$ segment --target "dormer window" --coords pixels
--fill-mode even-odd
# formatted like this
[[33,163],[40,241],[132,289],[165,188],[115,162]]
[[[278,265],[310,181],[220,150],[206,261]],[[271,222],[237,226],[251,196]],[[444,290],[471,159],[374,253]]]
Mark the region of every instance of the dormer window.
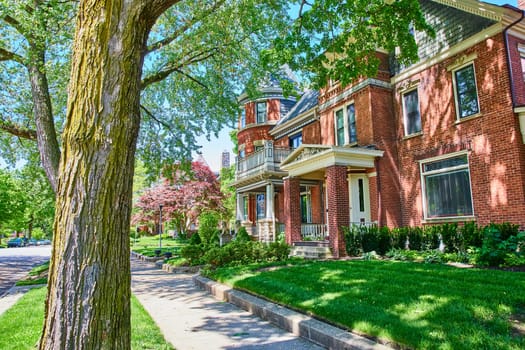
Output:
[[257,102],[256,105],[256,120],[257,124],[261,124],[266,123],[267,119],[267,110],[266,101],[262,102]]

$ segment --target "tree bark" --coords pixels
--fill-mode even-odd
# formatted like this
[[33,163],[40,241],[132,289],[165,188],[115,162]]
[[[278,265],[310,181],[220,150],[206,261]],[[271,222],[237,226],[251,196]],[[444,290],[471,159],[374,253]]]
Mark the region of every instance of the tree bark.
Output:
[[72,349],[114,349],[125,350],[130,348],[130,282],[129,237],[134,156],[140,120],[139,109],[140,80],[142,69],[142,52],[152,21],[144,17],[150,1],[84,0],[79,4],[74,43],[66,122],[64,130],[59,172],[53,247],[46,305],[46,318],[39,348],[43,350]]
[[31,45],[31,55],[34,57],[35,63],[28,66],[29,75],[32,93],[33,104],[36,128],[37,143],[42,165],[53,190],[56,194],[57,189],[58,173],[60,155],[60,151],[55,128],[52,107],[47,78],[46,74],[43,72],[45,61],[45,52],[34,45]]

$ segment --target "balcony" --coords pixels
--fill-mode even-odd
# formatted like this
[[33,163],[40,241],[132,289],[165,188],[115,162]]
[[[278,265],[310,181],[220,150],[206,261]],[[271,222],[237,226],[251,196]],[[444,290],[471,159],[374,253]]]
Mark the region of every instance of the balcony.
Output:
[[280,172],[280,164],[292,151],[292,149],[283,147],[275,147],[269,141],[263,148],[243,158],[236,157],[236,181],[246,177],[267,172]]

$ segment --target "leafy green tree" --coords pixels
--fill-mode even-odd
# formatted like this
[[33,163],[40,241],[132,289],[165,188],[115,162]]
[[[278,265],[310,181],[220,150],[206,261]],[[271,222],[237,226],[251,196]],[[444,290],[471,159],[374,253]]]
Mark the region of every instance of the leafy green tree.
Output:
[[294,70],[303,71],[304,77],[310,79],[314,87],[319,88],[324,87],[330,79],[345,85],[362,77],[371,77],[377,73],[379,62],[377,55],[378,49],[393,54],[400,64],[410,64],[418,59],[414,31],[425,31],[432,36],[434,32],[426,22],[420,8],[420,2],[416,0],[357,0],[347,1],[317,0],[313,1],[297,0],[298,17],[294,24],[288,28],[287,34],[276,39],[272,48],[266,51],[265,59],[269,61],[278,60],[289,65]]
[[43,170],[38,164],[38,160],[31,160],[24,167],[17,172],[17,178],[20,185],[21,191],[19,195],[23,198],[26,204],[23,219],[25,229],[27,229],[27,237],[32,239],[32,233],[34,228],[39,228],[43,230],[47,236],[51,237],[54,217],[55,213],[55,195]]
[[23,199],[20,195],[21,193],[20,189],[11,173],[5,169],[0,169],[0,230],[3,234],[0,234],[0,244],[1,242],[1,238],[7,233],[14,230],[19,231],[21,228],[20,222],[24,215],[25,203]]
[[226,224],[228,228],[231,228],[234,223],[236,207],[236,196],[235,189],[231,185],[235,179],[235,166],[234,164],[229,167],[222,168],[220,172],[220,189],[224,196],[223,203],[224,209],[221,216],[221,220]]
[[[391,48],[369,26],[399,34],[407,31],[406,21],[417,20],[417,0],[395,0],[391,8],[377,0],[342,1],[341,14],[334,13],[333,1],[315,1],[309,16],[301,11],[301,19],[289,37],[280,34],[287,20],[286,1],[278,0],[209,1],[157,0],[86,0],[74,1],[52,0],[0,0],[0,72],[3,89],[1,95],[0,128],[7,133],[0,147],[13,153],[18,152],[11,146],[23,138],[36,141],[42,165],[57,197],[45,323],[39,349],[130,349],[130,327],[129,226],[131,210],[133,169],[137,145],[141,157],[150,165],[159,165],[162,159],[172,161],[185,155],[195,146],[195,136],[217,132],[222,124],[236,117],[235,95],[238,84],[246,83],[249,91],[254,91],[268,64],[287,55],[296,68],[303,60],[307,69],[323,67],[322,58],[315,59],[326,47],[333,50],[347,45],[353,49],[343,51],[348,57],[343,64],[332,63],[344,78],[347,69],[357,76],[366,73],[358,63],[372,61],[364,58],[370,45],[358,46],[353,41]],[[356,40],[338,40],[336,36],[316,35],[327,30],[338,34],[355,27],[369,34],[360,39],[360,31],[353,30]],[[347,25],[341,28],[321,27],[332,15],[348,17]],[[283,37],[263,60],[259,60],[259,53],[272,37]],[[397,40],[402,51],[410,45],[410,36],[406,33]],[[385,15],[385,22],[365,22],[365,18],[378,18],[379,14]],[[321,38],[321,46],[309,41],[305,31],[312,33],[311,40]],[[326,76],[320,68],[319,77]],[[68,78],[67,100],[65,87]]]

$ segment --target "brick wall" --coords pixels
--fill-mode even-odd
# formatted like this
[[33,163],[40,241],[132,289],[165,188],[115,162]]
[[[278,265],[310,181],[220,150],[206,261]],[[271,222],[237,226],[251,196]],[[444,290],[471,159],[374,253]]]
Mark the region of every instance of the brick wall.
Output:
[[244,145],[245,152],[246,156],[254,152],[255,149],[254,142],[260,140],[272,140],[272,136],[268,133],[272,126],[263,124],[259,126],[252,127],[245,129],[238,132],[238,142],[239,146]]
[[369,185],[370,207],[370,211],[371,221],[379,221],[379,216],[378,209],[380,206],[380,200],[379,195],[377,189],[377,176],[371,176],[373,177],[369,177]]
[[302,142],[305,144],[320,144],[321,142],[321,134],[320,125],[319,121],[316,121],[303,127],[302,132]]
[[316,185],[318,186],[313,186],[310,188],[311,194],[312,219],[313,224],[314,223],[322,223],[324,222],[323,213],[323,200],[322,196],[321,185]]
[[[518,121],[513,112],[510,93],[510,83],[507,68],[503,36],[499,34],[476,45],[462,54],[448,59],[433,66],[410,79],[414,81],[419,78],[419,92],[422,129],[422,134],[414,137],[404,138],[401,95],[397,92],[395,104],[398,140],[400,181],[401,185],[403,225],[420,225],[423,217],[419,160],[462,150],[468,150],[474,213],[478,223],[483,225],[492,222],[508,221],[525,226],[525,149],[520,137]],[[473,119],[457,122],[452,82],[452,73],[446,69],[461,56],[477,53],[477,58],[474,62],[476,75],[481,116]]]
[[372,137],[372,143],[379,149],[384,151],[383,156],[376,159],[376,170],[377,175],[376,184],[376,196],[381,196],[376,198],[377,212],[377,220],[379,224],[394,227],[400,226],[402,222],[400,196],[401,189],[399,181],[398,154],[396,141],[395,120],[392,105],[393,99],[391,90],[377,87],[372,87],[370,90],[371,121],[370,125],[373,132]]
[[301,230],[301,220],[300,197],[300,178],[290,178],[288,177],[284,179],[284,185],[283,189],[284,195],[284,208],[286,208],[284,217],[286,242],[291,245],[293,242],[302,241]]
[[347,168],[344,166],[337,166],[326,167],[326,188],[328,200],[328,225],[330,245],[333,255],[337,258],[346,256],[346,250],[344,237],[342,227],[350,225],[349,194],[348,191]]
[[267,120],[272,121],[278,121],[280,118],[280,100],[278,99],[271,99],[267,100]]

